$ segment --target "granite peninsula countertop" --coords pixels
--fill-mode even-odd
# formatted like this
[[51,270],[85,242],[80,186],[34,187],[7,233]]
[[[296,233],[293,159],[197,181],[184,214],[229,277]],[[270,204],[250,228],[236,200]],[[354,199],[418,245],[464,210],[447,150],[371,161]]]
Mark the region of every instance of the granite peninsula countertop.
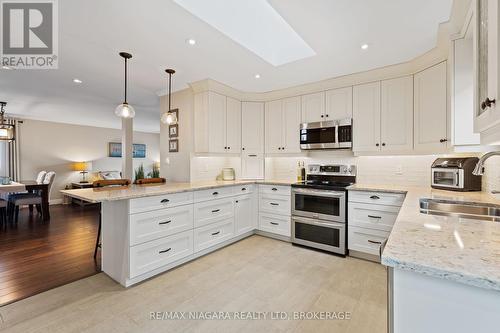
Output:
[[458,192],[435,190],[428,187],[413,187],[357,184],[348,188],[352,191],[373,191],[382,192],[405,193],[406,197],[394,225],[382,255],[382,264],[392,267],[458,282],[482,288],[500,291],[500,223],[475,219],[430,215],[420,213],[419,202],[420,198],[427,198],[484,203],[500,204],[500,196],[482,192]]
[[293,182],[288,180],[246,180],[224,181],[210,181],[188,182],[169,182],[161,184],[130,185],[126,187],[91,188],[79,189],[61,190],[60,192],[65,195],[90,202],[95,203],[106,201],[113,201],[168,194],[201,190],[229,186],[249,184],[285,185],[290,186]]

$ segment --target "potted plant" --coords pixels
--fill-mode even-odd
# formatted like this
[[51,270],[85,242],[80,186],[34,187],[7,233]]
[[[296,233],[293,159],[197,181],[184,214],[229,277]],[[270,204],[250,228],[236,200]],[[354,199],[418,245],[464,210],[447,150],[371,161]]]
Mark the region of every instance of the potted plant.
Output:
[[142,163],[135,171],[134,173],[135,175],[135,181],[133,182],[136,182],[141,179],[143,179],[145,178],[144,173],[144,168]]

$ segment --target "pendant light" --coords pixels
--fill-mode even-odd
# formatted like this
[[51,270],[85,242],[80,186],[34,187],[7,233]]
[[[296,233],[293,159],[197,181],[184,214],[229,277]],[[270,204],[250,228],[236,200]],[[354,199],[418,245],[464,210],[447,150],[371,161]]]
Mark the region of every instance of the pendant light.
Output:
[[6,102],[0,102],[0,140],[7,141],[12,141],[15,139],[14,132],[14,125],[6,123],[4,117],[5,109],[4,109],[7,104]]
[[161,116],[161,122],[169,125],[178,123],[177,122],[177,120],[176,113],[172,112],[173,111],[171,107],[171,78],[173,73],[174,75],[175,71],[176,70],[170,69],[166,69],[165,71],[169,76],[169,80],[168,85],[169,83],[168,92],[168,111]]
[[135,112],[134,108],[130,105],[128,104],[127,99],[127,60],[132,58],[132,55],[128,53],[124,52],[120,52],[119,54],[123,59],[124,57],[125,68],[125,72],[124,70],[125,75],[124,96],[124,102],[118,106],[115,110],[115,115],[119,117],[126,118],[132,118],[135,116]]

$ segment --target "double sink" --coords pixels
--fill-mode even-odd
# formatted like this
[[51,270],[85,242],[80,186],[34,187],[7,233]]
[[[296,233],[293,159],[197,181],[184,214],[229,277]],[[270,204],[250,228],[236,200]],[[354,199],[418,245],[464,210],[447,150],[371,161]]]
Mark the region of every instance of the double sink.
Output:
[[456,201],[450,200],[438,199],[422,198],[420,201],[420,212],[424,214],[447,216],[452,216],[462,218],[476,219],[496,222],[500,222],[500,205],[485,203],[480,203]]

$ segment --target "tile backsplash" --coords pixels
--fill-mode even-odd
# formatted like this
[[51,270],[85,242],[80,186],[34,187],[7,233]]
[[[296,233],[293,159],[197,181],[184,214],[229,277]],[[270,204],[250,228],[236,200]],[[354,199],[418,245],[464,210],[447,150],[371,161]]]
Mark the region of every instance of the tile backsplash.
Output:
[[234,168],[235,172],[236,178],[239,178],[241,174],[241,161],[240,157],[212,156],[199,156],[192,154],[190,164],[190,175],[191,181],[215,180],[220,173],[223,168]]

